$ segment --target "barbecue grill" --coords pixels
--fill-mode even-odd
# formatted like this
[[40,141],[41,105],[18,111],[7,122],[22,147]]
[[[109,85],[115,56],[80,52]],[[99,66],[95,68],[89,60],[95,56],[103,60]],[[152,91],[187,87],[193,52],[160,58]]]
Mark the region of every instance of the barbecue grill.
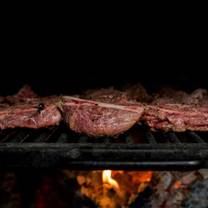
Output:
[[43,168],[56,168],[87,169],[130,169],[134,170],[138,169],[165,170],[177,169],[182,170],[202,168],[208,168],[208,133],[190,132],[192,131],[181,133],[169,132],[165,133],[159,132],[151,132],[146,126],[137,126],[117,138],[91,138],[84,135],[78,135],[69,130],[69,128],[63,124],[59,126],[43,129],[34,130],[28,129],[9,129],[0,131],[0,168],[20,168],[24,167]]
[[[52,168],[59,167],[75,169],[130,169],[134,170],[138,169],[165,170],[172,169],[176,170],[204,168],[208,168],[208,132],[186,132],[182,133],[170,132],[153,132],[143,125],[135,127],[117,138],[90,138],[86,136],[73,133],[64,123],[59,126],[36,130],[28,129],[8,129],[0,131],[0,168],[16,168],[27,167],[44,168],[48,167]],[[194,90],[198,88],[207,88],[207,77],[202,69],[194,72],[174,69],[174,73],[170,74],[169,70],[159,70],[155,71],[143,69],[139,70],[142,74],[138,75],[138,70],[133,70],[130,69],[118,72],[112,69],[110,63],[108,67],[102,66],[99,71],[96,65],[94,69],[83,71],[77,70],[73,70],[71,76],[64,76],[65,72],[60,70],[59,73],[51,71],[50,74],[39,69],[40,73],[31,73],[27,70],[23,73],[17,72],[17,76],[11,76],[10,71],[6,72],[5,79],[2,79],[0,91],[1,95],[7,95],[16,93],[25,83],[29,84],[36,93],[41,96],[48,95],[62,94],[69,95],[78,94],[87,89],[114,86],[119,88],[125,86],[125,84],[132,84],[140,82],[150,93],[155,92],[162,86],[168,85],[171,87],[183,90]],[[119,66],[123,66],[122,59]]]

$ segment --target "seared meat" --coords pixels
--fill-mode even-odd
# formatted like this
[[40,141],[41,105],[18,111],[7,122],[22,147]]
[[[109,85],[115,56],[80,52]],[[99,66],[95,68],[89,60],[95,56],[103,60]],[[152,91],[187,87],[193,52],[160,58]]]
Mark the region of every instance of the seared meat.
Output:
[[207,91],[203,89],[199,89],[190,94],[182,91],[176,91],[169,89],[165,89],[159,92],[155,97],[154,101],[149,105],[146,106],[144,116],[143,114],[143,119],[145,123],[155,130],[163,130],[168,131],[170,130],[175,131],[179,131],[179,132],[188,130],[199,131],[208,131],[208,100]]
[[21,98],[35,98],[39,97],[32,89],[29,85],[24,85],[15,96]]
[[86,100],[67,96],[66,95],[63,99],[62,109],[64,113],[65,117],[65,121],[68,123],[70,128],[76,132],[80,133],[84,133],[90,136],[115,136],[120,134],[126,131],[132,127],[135,123],[139,121],[144,109],[142,105],[135,104],[127,105],[122,105],[110,104],[99,102]]
[[5,97],[1,96],[0,99],[0,107],[1,107],[5,106],[3,107],[14,105],[17,103],[26,102],[26,100],[32,99],[34,98],[38,98],[38,95],[35,93],[33,91],[29,85],[24,85],[18,92],[17,94],[8,96],[3,96]]
[[106,88],[90,90],[86,91],[81,97],[81,98],[88,99],[101,102],[116,104],[122,104],[120,105],[126,104],[130,104],[128,103],[134,102],[130,99],[128,99],[127,94],[124,92],[117,90],[112,87],[108,88]]
[[61,114],[58,109],[57,106],[58,101],[57,98],[51,97],[52,98],[47,97],[49,98],[37,98],[21,100],[20,102],[16,102],[12,104],[11,105],[7,104],[0,105],[0,129],[13,128],[17,127],[34,128],[49,127],[47,126],[55,125],[59,123],[61,119]]
[[204,131],[208,131],[208,121],[207,117],[208,111],[208,107],[206,107],[206,102],[208,104],[208,95],[207,91],[203,89],[199,89],[190,94],[186,92],[182,91],[178,91],[168,88],[164,88],[155,95],[153,96],[148,95],[145,89],[141,85],[127,86],[124,91],[119,91],[112,88],[98,90],[88,91],[85,93],[86,98],[109,103],[126,105],[127,106],[132,104],[140,106],[142,101],[145,110],[142,119],[137,120],[139,124],[142,120],[154,130],[162,130],[169,131],[167,130],[182,131],[189,130]]
[[152,97],[148,94],[146,90],[142,85],[138,84],[135,85],[127,86],[121,91],[121,90],[114,89],[113,87],[107,88],[98,89],[90,90],[86,91],[82,97],[80,98],[90,99],[92,100],[104,102],[118,104],[126,104],[140,102],[144,102],[146,103],[151,101]]
[[157,105],[148,105],[143,116],[143,119],[152,129],[157,130],[161,130],[170,131],[168,130],[176,131],[180,132],[188,130],[199,131],[208,131],[208,106],[196,106],[177,104],[161,104]]
[[147,93],[146,89],[140,84],[134,84],[136,85],[131,85],[127,86],[123,89],[128,99],[134,100],[138,102],[148,103],[151,102],[152,98],[152,96],[151,95]]
[[59,123],[61,119],[61,114],[58,109],[57,105],[60,99],[56,97],[36,98],[38,97],[31,89],[28,85],[24,85],[16,95],[4,97],[1,97],[0,102],[0,129],[13,128],[19,127],[32,128],[36,128],[47,127],[53,125],[55,125]]
[[197,105],[203,105],[207,103],[208,103],[208,94],[207,90],[203,89],[198,89],[194,91],[190,94],[184,91],[179,91],[168,88],[164,88],[158,92],[154,97],[154,99],[152,103],[157,104],[178,104]]
[[85,94],[80,96],[83,99],[67,96],[61,97],[50,97],[40,98],[33,92],[29,86],[24,86],[15,96],[0,97],[0,129],[20,127],[35,128],[40,128],[58,124],[62,118],[59,108],[65,120],[71,129],[79,133],[84,133],[90,136],[116,136],[126,131],[134,125],[134,124],[144,122],[154,130],[177,131],[184,131],[188,130],[201,131],[208,131],[208,94],[207,90],[201,89],[196,90],[190,94],[183,91],[176,91],[171,89],[165,88],[153,96],[148,95],[145,89],[140,85],[131,86],[126,88],[122,91],[111,88],[86,91]]

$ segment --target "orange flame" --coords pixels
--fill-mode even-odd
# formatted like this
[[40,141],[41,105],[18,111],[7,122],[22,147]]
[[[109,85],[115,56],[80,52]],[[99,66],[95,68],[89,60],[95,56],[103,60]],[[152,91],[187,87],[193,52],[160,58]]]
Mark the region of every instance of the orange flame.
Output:
[[174,185],[174,188],[177,189],[181,188],[182,186],[181,182],[180,181],[176,181]]
[[110,170],[104,170],[102,173],[102,179],[103,183],[105,183],[110,184],[113,188],[118,189],[119,189],[119,185],[116,180],[115,180],[111,177],[112,173],[112,171]]

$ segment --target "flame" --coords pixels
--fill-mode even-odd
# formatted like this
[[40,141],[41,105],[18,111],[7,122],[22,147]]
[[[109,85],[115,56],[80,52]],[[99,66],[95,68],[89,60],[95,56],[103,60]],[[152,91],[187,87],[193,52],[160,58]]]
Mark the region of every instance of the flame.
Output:
[[181,188],[182,186],[181,182],[180,181],[176,181],[174,185],[174,188],[177,189]]
[[153,174],[153,172],[151,171],[144,171],[146,172],[142,172],[140,176],[140,182],[142,183],[146,182],[150,182],[152,178]]
[[114,188],[119,189],[119,185],[116,180],[115,180],[111,177],[112,173],[112,171],[110,170],[104,170],[102,173],[102,179],[103,183],[105,183],[109,184]]

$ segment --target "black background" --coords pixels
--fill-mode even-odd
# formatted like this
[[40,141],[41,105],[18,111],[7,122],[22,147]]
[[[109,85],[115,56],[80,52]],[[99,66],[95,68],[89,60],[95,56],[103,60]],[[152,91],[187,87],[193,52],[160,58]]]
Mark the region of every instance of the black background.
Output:
[[120,57],[116,56],[113,58],[104,57],[100,58],[95,56],[87,58],[84,56],[80,56],[76,59],[72,57],[64,60],[60,58],[54,57],[42,59],[36,58],[23,58],[12,64],[8,63],[7,65],[1,66],[1,71],[0,94],[10,94],[14,93],[24,84],[30,84],[38,93],[43,95],[48,94],[73,93],[77,93],[84,89],[89,88],[113,86],[121,86],[130,83],[141,83],[151,90],[155,90],[162,85],[168,85],[179,88],[192,90],[192,89],[200,87],[208,88],[206,66],[197,60],[199,59],[193,61],[192,57],[183,60],[171,59],[168,60],[166,56],[156,60],[155,57],[142,58],[136,57],[132,58],[124,54],[124,55]]
[[7,29],[2,30],[2,40],[0,70],[0,95],[16,93],[21,86],[25,84],[30,84],[37,93],[41,95],[53,94],[78,93],[83,89],[90,88],[112,86],[121,86],[130,83],[136,83],[141,82],[147,89],[154,90],[163,85],[168,85],[182,89],[192,90],[199,87],[203,87],[208,88],[207,77],[207,71],[208,67],[206,50],[207,46],[206,42],[206,34],[203,28],[197,22],[191,21],[183,22],[179,25],[173,22],[157,22],[154,18],[149,20],[149,24],[138,22],[134,24],[123,21],[111,23],[110,25],[102,23],[91,25],[83,19],[78,22],[74,22],[75,26],[69,24],[65,25],[56,22],[37,24],[21,24],[12,20],[13,24],[7,24]]

